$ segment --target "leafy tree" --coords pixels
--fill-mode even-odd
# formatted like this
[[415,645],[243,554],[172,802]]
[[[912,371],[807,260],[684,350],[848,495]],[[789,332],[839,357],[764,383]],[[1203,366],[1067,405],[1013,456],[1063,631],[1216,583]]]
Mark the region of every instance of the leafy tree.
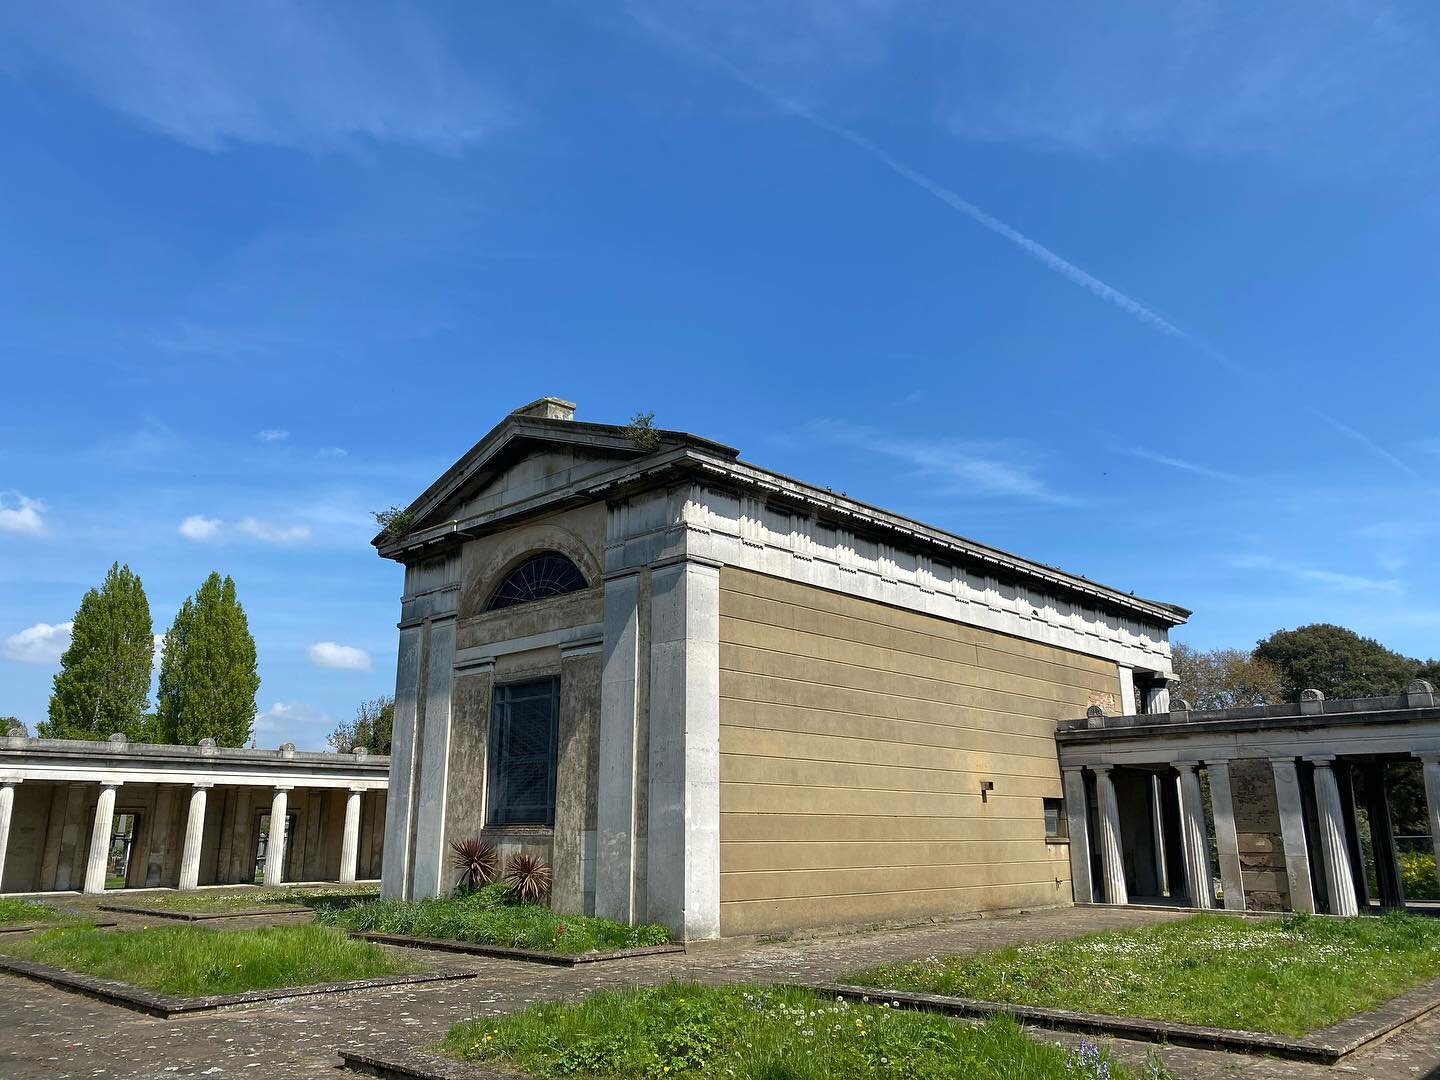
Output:
[[327,738],[327,742],[337,751],[347,753],[358,747],[365,747],[375,753],[387,755],[391,752],[394,700],[392,696],[381,696],[374,699],[363,701],[357,709],[354,721],[341,722]]
[[0,716],[0,735],[8,734],[12,729],[25,727],[20,722],[17,716],[11,715]]
[[192,597],[185,599],[168,633],[161,664],[156,725],[160,742],[192,745],[209,736],[222,746],[241,747],[250,738],[259,684],[255,644],[232,579],[212,572]]
[[1290,695],[1307,688],[1319,689],[1328,698],[1356,698],[1400,693],[1407,682],[1416,677],[1419,663],[1345,628],[1331,624],[1312,624],[1293,630],[1277,631],[1257,644],[1254,656],[1273,665],[1280,670],[1286,692]]
[[154,649],[153,629],[149,606],[140,578],[127,567],[114,563],[99,588],[87,590],[74,617],[70,644],[62,656],[60,671],[55,675],[47,719],[38,726],[40,737],[48,738],[104,740],[117,731],[138,742],[142,734],[142,715],[148,707]]
[[1282,702],[1285,694],[1281,673],[1274,665],[1240,649],[1220,649],[1202,651],[1183,643],[1176,643],[1172,649],[1173,668],[1180,683],[1178,696],[1198,710],[1234,708]]

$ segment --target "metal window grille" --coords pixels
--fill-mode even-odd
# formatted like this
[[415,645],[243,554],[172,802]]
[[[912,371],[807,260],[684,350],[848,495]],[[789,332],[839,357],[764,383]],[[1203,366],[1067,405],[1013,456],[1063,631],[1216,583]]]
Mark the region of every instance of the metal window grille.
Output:
[[553,678],[534,682],[497,686],[493,693],[488,768],[487,824],[493,825],[528,824],[554,825],[556,759],[558,742],[559,680]]
[[486,611],[493,611],[528,602],[579,590],[586,587],[585,579],[573,562],[565,556],[556,552],[545,552],[528,558],[508,574],[490,599]]

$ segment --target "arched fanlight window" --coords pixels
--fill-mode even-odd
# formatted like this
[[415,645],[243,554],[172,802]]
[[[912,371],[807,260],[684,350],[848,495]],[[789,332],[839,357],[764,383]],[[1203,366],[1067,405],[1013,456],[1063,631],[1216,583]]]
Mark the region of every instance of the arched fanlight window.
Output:
[[532,556],[513,569],[495,591],[485,610],[491,611],[583,589],[587,584],[582,574],[571,560],[558,552],[549,551]]

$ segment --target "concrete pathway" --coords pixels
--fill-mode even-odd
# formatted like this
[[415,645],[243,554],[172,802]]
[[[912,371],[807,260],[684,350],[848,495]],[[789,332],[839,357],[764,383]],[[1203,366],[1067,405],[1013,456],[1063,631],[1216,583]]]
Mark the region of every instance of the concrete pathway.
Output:
[[[880,960],[988,950],[1020,942],[1057,939],[1101,929],[1143,925],[1176,917],[1170,913],[1077,908],[770,944],[721,942],[678,957],[644,957],[574,970],[465,956],[402,950],[404,956],[433,970],[483,969],[483,975],[467,981],[300,999],[164,1021],[13,977],[0,976],[0,1079],[40,1078],[299,1077],[337,1080],[335,1048],[404,1039],[418,1045],[432,1042],[458,1020],[516,1010],[535,1001],[580,997],[597,988],[653,984],[676,978],[707,983],[820,981]],[[1440,1080],[1440,1013],[1332,1068],[1174,1048],[1160,1050],[1176,1078],[1242,1077],[1257,1080],[1318,1080],[1322,1077],[1364,1077],[1379,1080]],[[1141,1063],[1154,1047],[1118,1041],[1112,1045],[1122,1059]],[[1074,1043],[1072,1037],[1040,1032],[1039,1037]]]

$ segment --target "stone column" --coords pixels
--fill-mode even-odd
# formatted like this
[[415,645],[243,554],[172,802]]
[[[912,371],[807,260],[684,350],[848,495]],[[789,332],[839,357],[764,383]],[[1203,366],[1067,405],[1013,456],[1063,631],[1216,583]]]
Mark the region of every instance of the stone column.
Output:
[[340,883],[353,883],[356,879],[358,856],[362,797],[365,789],[356,787],[349,789],[347,800],[341,846],[339,877]]
[[1330,900],[1331,914],[1349,916],[1358,915],[1358,906],[1349,855],[1343,804],[1333,768],[1334,755],[1306,757],[1314,766],[1314,778],[1320,843],[1325,864],[1326,882]]
[[1168,897],[1171,893],[1167,852],[1164,825],[1164,802],[1160,775],[1151,773],[1150,778],[1152,841],[1156,867],[1157,888],[1162,896]]
[[0,780],[0,892],[3,892],[4,871],[9,835],[13,814],[13,805],[16,786],[21,780]]
[[1226,910],[1246,910],[1243,879],[1230,783],[1228,762],[1212,761],[1207,764],[1216,834],[1218,856]]
[[449,892],[445,862],[449,852],[445,831],[452,710],[453,669],[455,655],[456,623],[453,618],[435,618],[430,625],[426,657],[425,692],[420,728],[414,799],[414,834],[409,899],[440,897]]
[[1295,759],[1271,759],[1282,836],[1291,911],[1313,913],[1316,909],[1305,826],[1305,814]]
[[383,846],[381,896],[386,899],[410,899],[411,843],[413,821],[412,806],[416,762],[421,755],[416,745],[422,657],[424,641],[424,628],[422,624],[402,627],[399,637],[389,776]]
[[274,790],[270,815],[270,823],[266,846],[266,856],[263,874],[263,885],[272,887],[282,884],[284,872],[284,861],[286,853],[286,825],[288,813],[288,786],[276,786]]
[[1088,803],[1083,766],[1062,767],[1063,785],[1067,818],[1073,896],[1076,903],[1094,903],[1094,893],[1091,868]]
[[198,888],[198,880],[207,801],[208,783],[195,783],[192,788],[189,804],[179,877],[178,887],[183,890]]
[[1436,859],[1437,878],[1440,878],[1440,753],[1426,753],[1419,755],[1422,765],[1427,804],[1427,815],[1432,844]]
[[686,557],[652,566],[647,871],[647,919],[667,925],[681,940],[709,939],[720,936],[719,755],[719,566],[706,560]]
[[112,833],[114,812],[118,783],[102,783],[98,797],[93,824],[83,891],[88,894],[99,894],[105,892],[106,871]]
[[1111,776],[1111,765],[1091,766],[1095,775],[1099,816],[1099,842],[1105,899],[1107,903],[1121,905],[1129,903],[1123,864],[1118,806]]
[[1179,795],[1187,890],[1192,908],[1213,908],[1213,889],[1208,856],[1203,800],[1197,769],[1198,762],[1175,762],[1179,775]]

